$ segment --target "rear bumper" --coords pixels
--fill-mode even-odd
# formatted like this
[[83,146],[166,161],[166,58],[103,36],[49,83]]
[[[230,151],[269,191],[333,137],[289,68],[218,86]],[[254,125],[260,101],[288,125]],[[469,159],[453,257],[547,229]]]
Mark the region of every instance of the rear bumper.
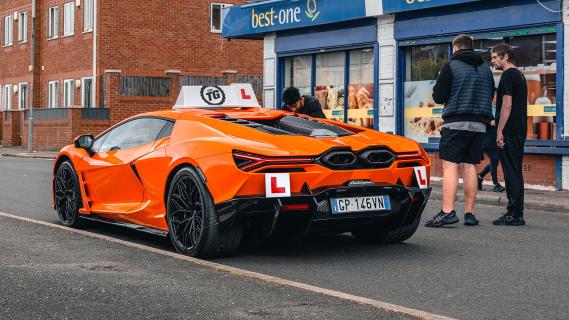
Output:
[[[228,231],[236,220],[264,221],[268,228],[268,234],[284,229],[294,229],[294,232],[303,232],[316,230],[349,231],[370,224],[379,223],[387,229],[391,229],[414,222],[422,213],[431,193],[431,189],[408,188],[400,185],[391,185],[372,184],[363,186],[335,186],[312,190],[305,186],[302,193],[295,194],[287,198],[276,198],[256,197],[236,198],[216,205],[221,231]],[[383,211],[372,211],[357,213],[333,214],[330,203],[330,198],[342,197],[377,196],[378,195],[390,196],[391,209]],[[300,204],[309,204],[307,209],[291,211],[286,209],[288,205],[297,205]]]

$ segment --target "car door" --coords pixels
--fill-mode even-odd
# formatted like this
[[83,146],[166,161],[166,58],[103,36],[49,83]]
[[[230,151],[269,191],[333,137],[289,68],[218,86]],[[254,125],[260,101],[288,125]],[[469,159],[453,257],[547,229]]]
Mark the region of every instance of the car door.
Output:
[[93,212],[114,214],[119,213],[125,213],[141,204],[144,189],[134,163],[135,160],[151,152],[154,148],[155,142],[169,121],[161,118],[147,117],[141,117],[126,122],[114,128],[96,140],[93,146],[94,155],[87,159],[88,164],[87,169],[82,174],[91,203],[91,208]]

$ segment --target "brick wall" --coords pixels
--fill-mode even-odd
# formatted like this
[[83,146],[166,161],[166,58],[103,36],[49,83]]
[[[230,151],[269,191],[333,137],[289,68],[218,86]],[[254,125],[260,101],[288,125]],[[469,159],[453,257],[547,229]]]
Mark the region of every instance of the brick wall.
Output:
[[[524,182],[528,184],[550,186],[556,187],[556,160],[555,156],[545,155],[525,155],[523,160],[524,174]],[[432,163],[431,175],[434,177],[442,177],[443,170],[442,169],[442,160],[440,160],[438,152],[430,152],[429,155],[431,157]],[[486,155],[484,160],[477,168],[479,173],[485,165],[490,163]],[[504,180],[502,171],[500,165],[498,175],[499,181],[503,184]],[[491,177],[489,173],[484,179],[491,182]]]
[[4,146],[16,146],[20,145],[21,141],[21,128],[23,116],[23,111],[7,111],[1,113],[0,117],[2,129],[2,137],[1,144]]

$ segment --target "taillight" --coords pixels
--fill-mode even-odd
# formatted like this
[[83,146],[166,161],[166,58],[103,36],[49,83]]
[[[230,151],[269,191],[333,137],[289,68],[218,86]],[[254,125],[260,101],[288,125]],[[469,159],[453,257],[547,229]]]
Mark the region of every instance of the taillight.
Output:
[[233,157],[236,165],[240,169],[244,171],[251,171],[262,167],[276,165],[288,165],[309,164],[313,162],[313,158],[309,157],[271,157],[259,155],[237,151],[233,151]]
[[419,151],[402,153],[397,154],[397,160],[411,161],[415,160],[419,160],[423,161],[428,162],[428,157],[426,153],[421,149]]

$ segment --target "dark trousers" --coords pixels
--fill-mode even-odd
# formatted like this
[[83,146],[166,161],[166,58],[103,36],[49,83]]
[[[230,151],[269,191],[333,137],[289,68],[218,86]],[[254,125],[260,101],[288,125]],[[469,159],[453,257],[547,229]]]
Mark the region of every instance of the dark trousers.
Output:
[[479,175],[482,179],[488,172],[491,172],[492,180],[494,185],[498,184],[499,183],[497,175],[498,170],[499,160],[498,150],[496,149],[489,149],[484,151],[488,156],[491,162],[487,165],[485,167],[479,174]]
[[507,212],[516,217],[523,217],[524,205],[524,184],[522,163],[524,153],[525,135],[509,134],[504,134],[504,148],[499,151],[500,161],[501,162],[504,175],[508,201]]

